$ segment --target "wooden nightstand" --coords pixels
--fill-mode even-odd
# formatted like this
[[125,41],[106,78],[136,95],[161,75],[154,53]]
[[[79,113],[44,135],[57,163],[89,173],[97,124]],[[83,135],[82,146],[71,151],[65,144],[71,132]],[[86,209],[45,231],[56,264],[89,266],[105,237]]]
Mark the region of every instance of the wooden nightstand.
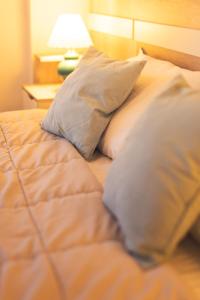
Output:
[[56,94],[61,84],[32,84],[28,85],[23,85],[23,89],[28,95],[30,99],[36,102],[37,106],[37,108],[47,109],[50,105]]

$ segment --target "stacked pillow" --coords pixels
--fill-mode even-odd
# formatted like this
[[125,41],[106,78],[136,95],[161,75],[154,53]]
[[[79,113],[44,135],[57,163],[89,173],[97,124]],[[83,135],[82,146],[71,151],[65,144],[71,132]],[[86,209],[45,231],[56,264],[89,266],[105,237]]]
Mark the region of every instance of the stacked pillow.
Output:
[[195,91],[189,87],[185,80],[180,75],[167,81],[159,95],[155,96],[141,116],[137,123],[131,128],[122,148],[113,163],[106,181],[104,196],[104,202],[109,209],[117,218],[121,226],[126,246],[131,253],[136,257],[142,266],[151,267],[163,261],[173,252],[177,245],[190,229],[200,214],[200,189],[199,185],[200,179],[200,124],[199,120],[200,112],[200,91]]
[[[165,83],[178,74],[181,74],[189,85],[195,90],[200,90],[200,72],[187,70],[176,66],[169,62],[153,58],[141,53],[139,54],[140,59],[146,59],[147,63],[144,67],[133,91],[128,99],[119,109],[114,115],[105,132],[104,133],[99,146],[99,150],[105,155],[113,159],[115,159],[126,145],[127,138],[132,128],[137,125],[140,119],[148,108],[157,95],[159,95],[165,87]],[[196,241],[200,242],[200,215],[191,232]]]
[[141,53],[138,57],[147,61],[146,65],[144,67],[133,91],[126,102],[120,108],[114,115],[106,130],[103,135],[99,146],[99,150],[105,155],[113,159],[115,159],[120,151],[120,149],[124,146],[124,142],[130,130],[138,121],[140,117],[147,108],[150,103],[154,98],[157,95],[162,91],[165,82],[178,74],[182,74],[185,79],[190,86],[195,89],[200,89],[200,72],[196,72],[183,69],[176,66],[169,62],[153,58],[148,56]]
[[131,92],[136,81],[145,63],[145,58],[136,58],[131,61],[119,61],[113,60],[107,57],[102,53],[91,47],[80,62],[75,71],[68,76],[56,96],[54,101],[42,123],[42,128],[54,134],[64,137],[72,143],[86,159],[90,159],[98,143],[103,132],[110,121],[113,111],[117,109],[127,98]]
[[[197,150],[200,146],[198,142],[199,129],[197,117],[200,112],[200,93],[191,89],[189,85],[200,91],[200,72],[193,72],[179,68],[168,62],[151,58],[143,54],[125,61],[112,60],[91,47],[79,63],[77,68],[65,81],[42,123],[42,128],[50,132],[68,139],[86,159],[90,159],[99,142],[99,150],[105,155],[115,159],[106,183],[104,199],[106,205],[118,219],[124,233],[126,246],[138,259],[143,266],[151,266],[166,259],[191,227],[191,231],[196,240],[200,241],[200,206],[198,191],[200,157]],[[182,74],[185,80],[181,77],[176,74]]]

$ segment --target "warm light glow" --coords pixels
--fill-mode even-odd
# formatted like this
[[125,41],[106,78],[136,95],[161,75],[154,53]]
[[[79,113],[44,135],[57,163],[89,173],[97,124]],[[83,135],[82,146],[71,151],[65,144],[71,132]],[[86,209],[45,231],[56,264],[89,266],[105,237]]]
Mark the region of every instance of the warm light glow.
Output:
[[77,48],[86,48],[92,45],[92,41],[90,37],[86,27],[80,15],[78,14],[64,14],[60,16],[59,16],[50,38],[48,44],[50,47],[67,49],[72,48],[72,49]]
[[127,38],[132,39],[133,37],[133,21],[132,19],[109,16],[98,14],[90,14],[89,19],[89,25],[90,29],[91,29],[98,32],[102,32],[104,33]]

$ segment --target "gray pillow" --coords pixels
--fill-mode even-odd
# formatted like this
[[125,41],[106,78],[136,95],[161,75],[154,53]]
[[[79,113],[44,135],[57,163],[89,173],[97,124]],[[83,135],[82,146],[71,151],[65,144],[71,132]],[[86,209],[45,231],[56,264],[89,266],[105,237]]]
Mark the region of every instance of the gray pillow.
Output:
[[131,61],[119,61],[113,60],[107,57],[93,48],[90,48],[86,54],[81,60],[76,70],[67,77],[64,83],[56,95],[55,99],[42,123],[42,128],[57,135],[64,137],[77,147],[79,151],[85,158],[89,159],[93,153],[98,143],[100,138],[110,119],[113,111],[117,109],[126,99],[132,90],[135,83],[146,61],[137,58]]
[[193,91],[179,75],[168,82],[164,92],[154,99],[138,123],[132,130],[121,153],[113,163],[105,184],[104,201],[109,210],[116,216],[123,232],[126,246],[144,267],[150,267],[166,259],[173,251],[179,242],[183,238],[199,215],[200,210],[200,92]]

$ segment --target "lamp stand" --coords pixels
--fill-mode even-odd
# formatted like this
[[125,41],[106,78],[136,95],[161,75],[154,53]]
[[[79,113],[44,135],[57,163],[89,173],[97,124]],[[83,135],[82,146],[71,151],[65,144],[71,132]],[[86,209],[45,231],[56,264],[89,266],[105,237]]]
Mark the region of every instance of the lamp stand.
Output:
[[79,59],[79,55],[76,50],[71,49],[66,52],[64,56],[64,60],[61,61],[58,66],[58,74],[62,76],[64,79],[74,70],[78,63]]

